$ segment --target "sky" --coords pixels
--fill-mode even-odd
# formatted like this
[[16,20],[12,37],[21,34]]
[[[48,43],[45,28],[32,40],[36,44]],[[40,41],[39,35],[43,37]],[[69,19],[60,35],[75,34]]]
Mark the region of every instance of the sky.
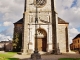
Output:
[[[23,17],[24,7],[24,0],[0,0],[0,41],[1,41],[5,40],[3,41],[7,40],[12,40],[13,37],[14,25],[13,23],[17,21]],[[55,0],[56,5],[55,3],[56,7],[56,12],[57,12],[59,17],[68,22],[69,22],[69,43],[71,43],[73,38],[78,34],[80,33],[80,0]]]

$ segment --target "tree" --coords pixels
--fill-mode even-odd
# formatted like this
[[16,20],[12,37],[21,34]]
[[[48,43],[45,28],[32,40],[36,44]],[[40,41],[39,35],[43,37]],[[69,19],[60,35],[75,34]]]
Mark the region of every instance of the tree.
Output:
[[22,33],[16,33],[14,34],[13,43],[13,51],[16,52],[20,52],[22,47]]

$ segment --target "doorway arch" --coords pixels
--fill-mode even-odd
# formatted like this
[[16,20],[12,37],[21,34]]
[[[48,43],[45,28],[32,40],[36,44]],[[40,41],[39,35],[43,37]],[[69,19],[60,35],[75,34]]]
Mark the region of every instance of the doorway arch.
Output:
[[47,33],[44,29],[40,28],[38,29],[37,30],[37,41],[38,47],[38,51],[45,51],[46,53],[47,43]]

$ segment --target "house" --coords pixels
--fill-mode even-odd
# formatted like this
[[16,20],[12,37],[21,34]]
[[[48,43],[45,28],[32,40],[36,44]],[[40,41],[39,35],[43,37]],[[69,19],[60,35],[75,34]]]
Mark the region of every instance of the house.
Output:
[[80,50],[80,34],[78,34],[74,39],[73,37],[72,43],[70,45],[70,49],[73,50]]
[[0,51],[4,50],[5,51],[12,51],[13,50],[12,41],[1,41],[0,44]]

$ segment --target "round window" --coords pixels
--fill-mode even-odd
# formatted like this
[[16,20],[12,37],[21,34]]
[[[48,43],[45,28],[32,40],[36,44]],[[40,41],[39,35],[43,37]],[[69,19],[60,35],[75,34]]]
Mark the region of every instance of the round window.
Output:
[[48,1],[44,0],[34,0],[34,5],[38,8],[39,8],[43,7],[46,3]]

